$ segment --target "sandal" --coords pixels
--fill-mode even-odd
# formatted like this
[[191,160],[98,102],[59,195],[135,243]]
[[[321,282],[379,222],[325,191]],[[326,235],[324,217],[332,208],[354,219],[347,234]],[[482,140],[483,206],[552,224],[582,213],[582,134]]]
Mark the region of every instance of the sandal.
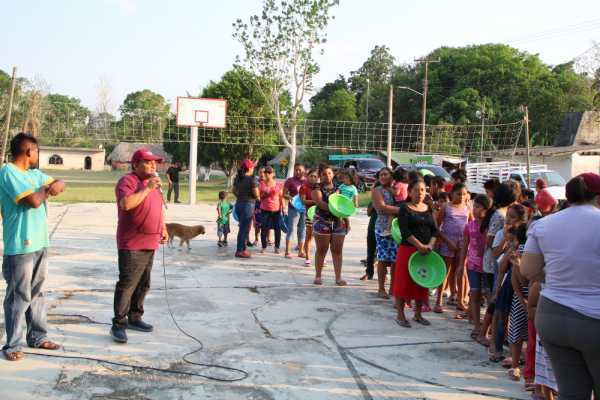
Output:
[[290,253],[286,253],[285,256],[286,259],[291,259],[293,258]]
[[465,319],[467,316],[467,314],[462,312],[459,312],[455,314],[454,319],[461,320]]
[[511,379],[515,381],[520,381],[521,377],[521,372],[519,368],[511,368],[508,370],[508,374]]
[[410,328],[412,327],[409,321],[405,319],[403,320],[401,320],[397,318],[396,317],[395,322],[400,326],[406,328]]
[[384,290],[385,291],[378,291],[378,297],[382,299],[389,299],[390,297],[388,293]]
[[306,254],[302,253],[298,253],[297,257],[298,256],[300,258],[305,258],[306,256]]
[[475,340],[476,342],[485,347],[489,347],[490,345],[489,339],[488,339],[485,337],[478,336]]
[[14,351],[12,352],[4,352],[5,358],[9,361],[18,361],[22,359],[24,355],[24,353],[20,351]]
[[422,307],[421,312],[431,312],[432,310],[429,305],[430,304],[424,304]]
[[308,267],[312,266],[311,265],[311,261],[309,260],[305,260],[304,265]]
[[470,338],[474,340],[476,340],[478,336],[479,338],[480,332],[477,330],[472,330],[470,334]]
[[490,355],[489,360],[490,361],[496,363],[500,362],[506,358],[502,355]]
[[347,284],[348,283],[344,280],[340,279],[335,282],[337,286],[346,286]]
[[412,320],[422,325],[427,326],[431,325],[431,323],[426,319],[422,317],[416,318],[415,316]]
[[48,340],[47,340],[38,345],[36,348],[40,349],[49,350],[56,350],[60,349],[60,345],[57,344]]
[[320,278],[315,278],[313,282],[313,284],[318,285],[322,285],[322,279]]
[[508,369],[512,367],[512,357],[506,357],[502,362],[502,367]]
[[438,305],[437,305],[433,308],[433,312],[436,313],[440,314],[443,313],[443,309],[442,306]]

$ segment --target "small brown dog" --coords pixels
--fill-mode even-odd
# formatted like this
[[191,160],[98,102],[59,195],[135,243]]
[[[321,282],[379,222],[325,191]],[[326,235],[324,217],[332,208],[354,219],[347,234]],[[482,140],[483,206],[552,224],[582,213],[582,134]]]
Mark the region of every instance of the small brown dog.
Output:
[[205,230],[204,226],[200,225],[192,226],[186,226],[181,224],[175,223],[167,223],[166,225],[169,237],[168,244],[168,248],[173,248],[173,241],[174,237],[180,237],[180,248],[185,243],[187,243],[187,249],[190,250],[191,248],[190,244],[190,240],[197,236],[201,234],[205,234]]

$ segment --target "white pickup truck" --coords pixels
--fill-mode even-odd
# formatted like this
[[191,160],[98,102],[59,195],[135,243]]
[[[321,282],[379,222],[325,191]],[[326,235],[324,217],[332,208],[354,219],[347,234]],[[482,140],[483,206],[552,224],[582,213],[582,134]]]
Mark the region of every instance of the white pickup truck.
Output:
[[[523,188],[528,188],[527,181],[527,164],[504,161],[500,162],[474,163],[468,163],[466,167],[467,177],[466,187],[470,192],[484,194],[485,190],[483,186],[486,181],[492,178],[496,178],[501,182],[508,180],[514,180],[520,182]],[[548,191],[558,200],[562,200],[566,199],[565,192],[565,187],[566,183],[562,176],[555,171],[548,169],[547,165],[539,164],[532,164],[530,167],[530,175],[531,189],[535,191],[535,181],[539,178],[544,179],[548,185]]]

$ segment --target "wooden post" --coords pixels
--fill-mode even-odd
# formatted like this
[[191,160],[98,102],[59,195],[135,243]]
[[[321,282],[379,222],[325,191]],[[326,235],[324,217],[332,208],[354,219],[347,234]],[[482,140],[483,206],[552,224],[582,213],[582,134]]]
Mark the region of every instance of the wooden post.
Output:
[[10,127],[12,111],[13,102],[14,96],[14,92],[16,80],[16,67],[13,67],[12,76],[8,107],[6,121],[4,136],[3,141],[2,149],[1,153],[0,166],[4,164],[9,133],[10,131]]

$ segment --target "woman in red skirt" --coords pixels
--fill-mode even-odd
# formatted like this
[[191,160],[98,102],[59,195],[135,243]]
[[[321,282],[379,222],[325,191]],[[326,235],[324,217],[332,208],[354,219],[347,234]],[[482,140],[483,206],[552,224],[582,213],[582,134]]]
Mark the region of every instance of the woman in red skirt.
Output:
[[426,254],[432,251],[437,237],[439,233],[430,209],[424,202],[427,193],[425,184],[422,179],[417,179],[410,182],[408,186],[409,199],[399,209],[398,219],[402,237],[402,242],[398,249],[395,270],[392,293],[396,300],[397,316],[396,322],[401,326],[409,328],[412,326],[404,314],[405,304],[414,300],[416,304],[413,320],[423,325],[431,325],[421,314],[421,307],[428,299],[429,294],[428,289],[417,285],[410,276],[408,270],[408,262],[411,255],[416,251]]

